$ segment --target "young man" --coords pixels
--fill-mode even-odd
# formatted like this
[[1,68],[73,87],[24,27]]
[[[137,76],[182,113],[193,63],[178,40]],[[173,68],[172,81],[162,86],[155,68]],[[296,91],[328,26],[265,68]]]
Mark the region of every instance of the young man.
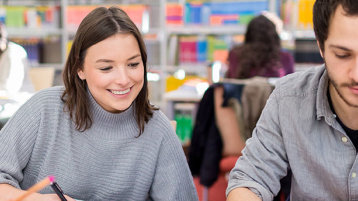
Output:
[[316,0],[313,14],[314,28],[321,54],[325,61],[325,66],[317,67],[305,72],[292,74],[278,81],[275,89],[267,103],[251,139],[247,141],[246,146],[234,169],[232,170],[227,191],[228,201],[253,200],[271,201],[280,189],[280,179],[286,175],[289,168],[292,172],[290,200],[358,200],[358,159],[357,155],[358,139],[358,0]]

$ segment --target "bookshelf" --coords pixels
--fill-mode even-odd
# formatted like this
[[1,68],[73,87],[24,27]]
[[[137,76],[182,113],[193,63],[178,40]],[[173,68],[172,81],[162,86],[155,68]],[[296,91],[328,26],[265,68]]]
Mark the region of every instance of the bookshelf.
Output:
[[[166,66],[167,64],[172,70],[174,65],[181,69],[184,66],[200,66],[205,67],[208,63],[218,59],[222,61],[225,56],[224,52],[216,57],[209,49],[207,55],[206,62],[202,62],[202,60],[194,61],[190,58],[186,59],[180,55],[186,52],[180,51],[181,44],[186,45],[188,41],[193,40],[197,42],[197,47],[191,47],[195,50],[192,54],[200,49],[199,44],[204,37],[212,37],[216,38],[215,46],[220,43],[218,49],[227,50],[237,43],[241,43],[243,39],[242,35],[244,34],[247,24],[253,16],[259,13],[263,10],[268,10],[277,14],[283,19],[285,31],[282,33],[283,47],[292,51],[294,51],[296,39],[301,40],[314,40],[315,38],[312,28],[312,9],[314,0],[240,0],[227,0],[223,1],[215,0],[209,0],[200,2],[187,0],[183,1],[171,1],[167,3],[166,14],[166,34],[168,39],[167,58]],[[191,52],[190,48],[184,48],[182,49]],[[211,42],[206,38],[207,46]],[[173,43],[180,43],[175,48]],[[197,58],[202,53],[198,52]],[[178,49],[180,52],[173,52]],[[188,68],[193,70],[195,68]],[[198,72],[198,70],[193,71]]]
[[273,0],[211,0],[203,1],[179,0],[175,1],[167,1],[166,12],[166,21],[165,25],[166,31],[166,39],[167,47],[165,53],[166,60],[164,63],[166,67],[166,72],[171,74],[179,69],[183,69],[189,74],[195,74],[206,78],[206,68],[208,64],[218,60],[225,63],[228,51],[233,45],[242,42],[247,23],[256,15],[263,10],[269,10],[274,11],[278,10],[278,5],[279,1]]
[[[156,36],[161,29],[161,25],[157,23],[160,18],[158,14],[160,4],[157,1],[139,0],[59,0],[8,0],[0,2],[0,21],[6,25],[10,39],[23,45],[34,45],[27,49],[29,53],[35,51],[39,57],[46,56],[42,50],[46,46],[48,42],[57,43],[51,47],[57,49],[58,54],[56,58],[46,60],[52,60],[47,64],[53,64],[57,66],[61,66],[65,63],[68,50],[78,26],[82,19],[93,9],[98,6],[108,6],[115,5],[123,8],[137,25],[142,32],[148,39],[149,46],[156,42],[161,43],[157,36]],[[33,58],[32,66],[45,65],[44,58]],[[159,62],[154,64],[158,66]]]
[[[163,44],[166,44],[164,59],[163,64],[165,76],[173,75],[177,70],[183,70],[189,75],[198,75],[203,77],[207,77],[207,67],[210,62],[217,61],[226,62],[227,55],[228,51],[232,46],[242,42],[246,27],[251,18],[262,10],[268,10],[275,13],[282,19],[284,24],[283,29],[285,30],[281,33],[282,47],[293,53],[293,54],[298,61],[306,63],[297,65],[297,70],[317,65],[319,62],[319,52],[316,46],[314,33],[312,29],[312,11],[314,0],[204,0],[200,2],[187,0],[173,0],[167,2],[166,11],[165,35],[166,39]],[[183,100],[177,97],[174,99],[169,99],[164,96],[169,101],[168,105],[173,108],[172,104],[179,104],[183,102],[190,102],[190,98],[187,100]],[[175,116],[175,111],[168,106],[167,113],[171,117]],[[186,95],[182,90],[180,96]],[[176,88],[174,87],[167,86],[167,88]],[[187,52],[191,54],[184,54]],[[165,95],[173,93],[170,92]]]
[[242,34],[246,30],[246,26],[241,24],[237,24],[239,25],[219,25],[215,26],[203,25],[196,25],[176,26],[178,27],[172,26],[167,28],[168,35],[169,34],[230,34]]
[[[160,56],[164,51],[165,46],[161,44],[163,38],[161,34],[165,21],[159,20],[164,18],[165,0],[156,1],[146,0],[6,0],[0,2],[0,21],[6,25],[9,39],[22,45],[27,51],[31,67],[55,67],[57,76],[53,84],[62,84],[61,73],[64,65],[76,31],[79,24],[86,15],[93,9],[98,6],[119,6],[124,9],[138,27],[142,32],[144,36],[148,51],[148,64],[149,70],[160,73],[162,69],[163,62]],[[159,93],[153,93],[151,97],[155,100],[160,100]],[[151,88],[160,88],[160,84],[153,82]]]
[[[47,56],[45,51],[51,46],[51,48],[59,49],[61,45],[63,31],[61,25],[61,1],[46,1],[42,0],[38,1],[12,0],[5,1],[1,1],[0,8],[0,21],[6,25],[9,38],[14,41],[22,45],[28,53],[28,55],[31,66],[53,65],[58,68],[62,62],[60,56],[49,54]],[[60,50],[55,53],[60,53]]]
[[[63,68],[70,45],[79,23],[86,14],[96,6],[118,5],[124,8],[143,33],[148,52],[148,71],[158,75],[150,83],[152,89],[151,98],[155,104],[163,105],[162,98],[166,88],[166,78],[179,69],[183,69],[189,74],[205,76],[207,64],[215,60],[223,60],[231,46],[242,41],[242,35],[246,29],[246,25],[252,16],[263,10],[269,10],[277,13],[283,18],[286,29],[292,38],[297,38],[305,40],[314,40],[314,35],[308,18],[298,16],[306,15],[314,0],[205,0],[199,1],[195,0],[6,0],[0,2],[0,20],[6,23],[10,38],[26,47],[32,60],[31,65],[35,67],[42,66],[54,66],[59,73]],[[182,53],[188,51],[188,55],[180,55],[180,49]],[[180,47],[180,43],[188,45]],[[189,57],[196,54],[195,58]],[[194,45],[197,49],[193,50]]]

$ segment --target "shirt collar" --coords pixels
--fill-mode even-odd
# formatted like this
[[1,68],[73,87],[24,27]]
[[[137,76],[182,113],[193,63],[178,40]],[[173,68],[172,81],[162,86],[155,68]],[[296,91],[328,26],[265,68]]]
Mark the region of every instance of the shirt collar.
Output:
[[335,120],[335,115],[332,111],[330,107],[328,98],[327,93],[328,88],[329,84],[329,79],[327,70],[325,69],[319,81],[318,90],[317,88],[316,105],[316,116],[317,120],[323,119],[321,118],[324,117],[328,124],[332,125]]

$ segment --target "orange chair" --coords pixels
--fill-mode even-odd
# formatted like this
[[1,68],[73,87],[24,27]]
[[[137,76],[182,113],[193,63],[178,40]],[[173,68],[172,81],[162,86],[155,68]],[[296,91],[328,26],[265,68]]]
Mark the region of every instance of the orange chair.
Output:
[[224,157],[220,162],[220,172],[217,180],[210,188],[204,187],[206,186],[201,185],[198,177],[194,177],[194,183],[196,187],[199,198],[200,201],[224,201],[226,200],[226,196],[225,194],[228,183],[228,175],[231,170],[235,165],[236,162],[238,158],[238,156],[227,156],[229,157]]

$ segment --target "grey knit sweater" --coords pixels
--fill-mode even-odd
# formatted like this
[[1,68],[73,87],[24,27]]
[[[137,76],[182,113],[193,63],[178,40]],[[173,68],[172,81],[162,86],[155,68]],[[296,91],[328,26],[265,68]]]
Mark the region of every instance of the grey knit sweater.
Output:
[[[49,175],[54,175],[58,183],[66,194],[75,199],[90,201],[100,200],[105,201],[123,200],[127,201],[154,200],[172,201],[177,200],[185,201],[198,200],[195,188],[192,179],[182,148],[170,123],[163,113],[155,111],[153,116],[146,125],[143,134],[137,138],[139,131],[134,115],[133,107],[119,114],[110,113],[101,108],[89,93],[90,108],[93,115],[93,126],[84,132],[77,131],[67,112],[63,111],[64,105],[60,98],[64,87],[53,87],[37,93],[17,111],[0,132],[0,183],[6,183],[22,189],[27,189],[34,184]],[[54,193],[48,186],[40,193]]]

